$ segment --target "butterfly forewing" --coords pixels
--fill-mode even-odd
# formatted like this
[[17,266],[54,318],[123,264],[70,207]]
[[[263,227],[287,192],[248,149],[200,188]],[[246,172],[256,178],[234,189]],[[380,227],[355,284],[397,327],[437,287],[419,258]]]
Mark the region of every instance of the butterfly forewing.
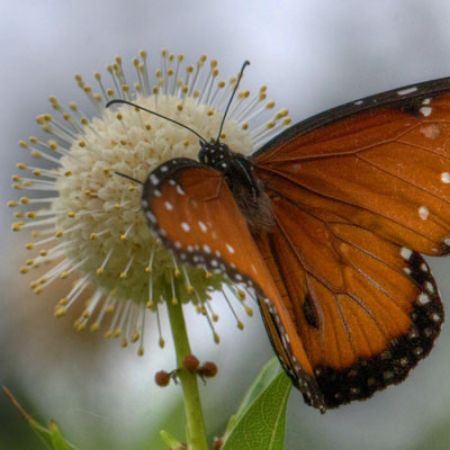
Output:
[[181,261],[214,272],[225,272],[234,283],[242,283],[255,291],[268,326],[271,331],[270,335],[284,368],[302,391],[309,402],[321,409],[325,406],[313,376],[313,371],[291,318],[290,313],[285,307],[274,281],[253,239],[246,222],[232,194],[222,173],[192,160],[184,159],[174,159],[160,166],[150,174],[144,186],[142,200],[142,205],[150,226]]
[[274,271],[280,274],[276,281],[287,309],[291,312],[328,408],[353,400],[367,398],[377,390],[404,379],[412,367],[429,352],[439,332],[443,318],[442,306],[437,288],[428,266],[418,252],[436,255],[448,254],[450,227],[450,95],[445,92],[450,86],[448,79],[389,92],[329,111],[296,126],[270,143],[253,157],[254,169],[272,201],[275,226],[265,239],[256,240],[264,255],[276,255]]

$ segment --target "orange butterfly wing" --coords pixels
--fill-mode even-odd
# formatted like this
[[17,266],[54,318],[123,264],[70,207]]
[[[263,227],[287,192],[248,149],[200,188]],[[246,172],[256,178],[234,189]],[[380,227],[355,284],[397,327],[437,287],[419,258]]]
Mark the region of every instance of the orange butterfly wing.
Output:
[[252,160],[256,176],[263,182],[267,193],[272,200],[275,225],[273,232],[258,238],[257,242],[275,278],[283,300],[294,321],[328,408],[353,400],[365,398],[388,385],[402,381],[414,365],[429,352],[443,322],[443,312],[437,288],[428,266],[418,252],[441,256],[449,252],[450,208],[450,95],[442,92],[450,90],[450,81],[446,79],[389,92],[338,108],[295,126],[263,148]]
[[211,272],[225,272],[234,283],[242,283],[256,292],[266,324],[270,330],[270,337],[285,369],[304,394],[306,399],[316,407],[324,409],[322,396],[313,377],[313,370],[294,325],[263,259],[250,233],[245,219],[239,209],[222,173],[191,160],[178,158],[161,165],[150,174],[144,186],[142,197],[142,205],[150,226],[176,255],[183,262],[202,267]]

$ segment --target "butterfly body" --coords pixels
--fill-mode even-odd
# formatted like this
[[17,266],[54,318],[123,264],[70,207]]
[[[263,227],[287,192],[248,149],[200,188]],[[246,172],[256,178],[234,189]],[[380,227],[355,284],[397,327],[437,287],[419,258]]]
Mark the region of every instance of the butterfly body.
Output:
[[240,153],[234,152],[225,144],[214,140],[208,143],[200,141],[200,151],[198,157],[200,162],[223,173],[228,185],[234,196],[242,213],[246,218],[252,231],[256,232],[269,229],[273,226],[273,221],[271,213],[270,201],[265,193],[262,182],[255,177],[254,170],[251,161]]
[[218,142],[202,145],[198,160],[176,159],[166,162],[150,174],[143,188],[142,205],[150,226],[181,261],[215,272],[223,272],[235,283],[255,292],[270,339],[283,367],[309,403],[322,411],[356,400],[368,398],[375,392],[405,379],[412,368],[429,353],[440,330],[444,317],[439,291],[423,254],[438,256],[448,254],[450,247],[450,78],[445,78],[389,91],[338,107],[295,125],[272,140],[248,159]]

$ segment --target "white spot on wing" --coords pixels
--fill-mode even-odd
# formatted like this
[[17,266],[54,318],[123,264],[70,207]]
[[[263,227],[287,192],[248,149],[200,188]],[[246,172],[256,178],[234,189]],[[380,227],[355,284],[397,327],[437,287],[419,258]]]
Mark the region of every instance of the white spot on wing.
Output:
[[449,184],[450,182],[450,173],[448,172],[442,172],[441,175],[441,181],[445,184]]
[[181,227],[185,232],[189,232],[190,230],[190,225],[187,223],[185,222],[183,222],[181,223]]
[[419,111],[424,117],[426,117],[430,116],[432,112],[432,108],[429,106],[424,106],[420,108]]
[[202,221],[198,221],[198,224],[202,232],[206,233],[208,228],[207,229],[207,225],[203,222]]
[[168,201],[165,201],[164,204],[165,208],[170,211],[173,210],[173,204]]
[[227,249],[230,254],[234,254],[235,253],[235,249],[230,245],[227,242],[226,247]]
[[430,301],[430,297],[425,293],[423,292],[419,295],[418,300],[419,304],[424,305],[428,304]]
[[429,216],[429,211],[427,207],[423,206],[420,206],[418,210],[419,215],[422,220],[427,220]]
[[406,247],[401,247],[400,252],[401,257],[405,259],[405,260],[409,260],[413,252],[412,251],[412,250]]
[[159,180],[158,177],[157,177],[153,174],[151,174],[149,180],[150,178],[150,182],[154,185],[155,185],[155,186],[159,184]]
[[402,96],[410,94],[417,91],[419,89],[416,87],[411,87],[409,88],[402,89],[398,91],[397,90],[397,95]]

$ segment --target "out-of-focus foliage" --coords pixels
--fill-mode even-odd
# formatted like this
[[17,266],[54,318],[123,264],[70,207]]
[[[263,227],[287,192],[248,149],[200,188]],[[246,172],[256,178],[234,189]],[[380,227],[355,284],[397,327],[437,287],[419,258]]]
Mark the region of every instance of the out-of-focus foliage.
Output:
[[252,385],[237,412],[231,419],[225,434],[223,450],[284,450],[284,443],[287,401],[292,385],[286,374],[280,371],[279,362],[275,357],[265,366]]

